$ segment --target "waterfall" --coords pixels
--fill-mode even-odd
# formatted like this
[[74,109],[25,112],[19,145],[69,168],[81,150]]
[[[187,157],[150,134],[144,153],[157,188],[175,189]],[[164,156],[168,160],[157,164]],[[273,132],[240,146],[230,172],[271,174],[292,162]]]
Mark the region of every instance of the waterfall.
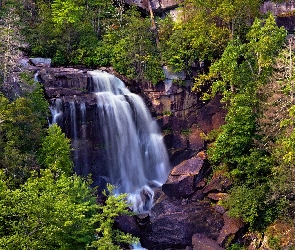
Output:
[[79,150],[77,130],[77,122],[76,109],[75,102],[71,101],[73,102],[69,102],[70,108],[70,121],[71,127],[70,125],[71,133],[71,143],[73,149],[74,147],[74,155],[73,155],[75,166],[79,159]]
[[68,103],[70,104],[70,110],[71,126],[71,137],[74,142],[74,144],[77,139],[77,125],[76,110],[75,103],[73,102]]
[[80,141],[81,141],[80,153],[79,157],[81,162],[81,165],[84,170],[84,171],[88,172],[88,158],[86,157],[87,155],[87,148],[84,147],[87,141],[87,132],[86,113],[86,106],[84,102],[82,102],[80,106],[81,124],[81,137]]
[[[89,71],[92,80],[88,90],[92,92],[97,102],[96,103],[95,111],[91,110],[92,114],[95,113],[94,120],[86,108],[85,102],[80,103],[79,112],[75,102],[69,101],[69,111],[64,110],[68,117],[65,122],[70,121],[71,124],[70,133],[72,140],[72,146],[75,150],[74,156],[75,170],[78,174],[86,175],[91,173],[94,179],[95,185],[102,187],[108,182],[116,186],[118,193],[129,193],[128,198],[134,211],[140,213],[149,210],[151,207],[154,193],[152,188],[161,186],[166,180],[169,170],[169,162],[167,153],[159,130],[156,122],[151,116],[142,99],[129,91],[121,80],[114,76],[105,72],[99,71]],[[62,114],[62,101],[57,99],[51,104],[52,122],[60,123]]]
[[85,139],[86,139],[86,106],[84,102],[83,103],[82,102],[80,106],[81,118],[81,122],[82,138]]
[[59,124],[63,114],[62,109],[62,105],[63,103],[61,99],[58,98],[54,100],[50,107],[51,115],[52,115],[52,119],[51,123],[53,124],[55,123]]
[[103,136],[107,154],[107,165],[110,182],[118,186],[118,192],[129,193],[130,202],[133,203],[134,210],[138,212],[146,211],[150,208],[153,197],[152,185],[160,185],[165,182],[168,174],[169,164],[167,153],[160,132],[156,123],[152,118],[143,101],[139,96],[131,93],[125,86],[123,82],[114,76],[104,72],[98,71],[89,72],[92,76],[94,87],[94,91],[97,97],[98,121]]

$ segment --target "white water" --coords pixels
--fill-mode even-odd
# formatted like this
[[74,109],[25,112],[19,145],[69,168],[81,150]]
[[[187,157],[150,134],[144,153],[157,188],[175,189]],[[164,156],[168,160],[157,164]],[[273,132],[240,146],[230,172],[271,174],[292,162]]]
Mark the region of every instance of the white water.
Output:
[[55,99],[50,107],[50,109],[52,117],[52,122],[51,122],[52,124],[57,123],[59,123],[60,119],[61,119],[63,114],[62,109],[62,100],[58,98],[59,99]]
[[[91,130],[97,131],[98,145],[98,150],[103,152],[103,169],[97,170],[104,173],[99,177],[118,187],[117,193],[129,193],[128,199],[134,211],[139,213],[147,211],[151,208],[154,194],[152,187],[163,185],[167,178],[169,170],[169,162],[168,157],[164,143],[156,122],[151,116],[142,99],[137,95],[130,93],[121,80],[110,74],[100,71],[90,71],[89,73],[92,77],[93,84],[92,89],[97,99],[96,122],[95,128],[91,127]],[[88,140],[87,135],[87,126],[86,107],[85,103],[81,103],[79,108],[75,102],[69,102],[70,111],[71,133],[72,145],[75,149],[74,157],[77,164],[79,162],[81,169],[77,171],[85,174],[95,170],[93,164],[93,160],[89,161],[87,150],[85,146]],[[63,114],[62,109],[62,100],[56,99],[52,104],[51,108],[52,118],[52,123],[59,123]],[[76,121],[79,113],[79,121]],[[79,136],[77,130],[79,130]]]
[[92,76],[94,84],[94,90],[97,96],[98,119],[102,129],[104,140],[107,148],[109,176],[112,184],[118,185],[118,192],[130,193],[129,200],[133,205],[133,209],[137,212],[143,212],[149,210],[152,204],[153,196],[153,192],[149,185],[151,182],[156,183],[163,184],[168,176],[169,166],[168,156],[160,132],[156,123],[152,118],[143,101],[139,96],[131,93],[125,86],[123,82],[114,76],[104,72],[98,71],[89,72]]

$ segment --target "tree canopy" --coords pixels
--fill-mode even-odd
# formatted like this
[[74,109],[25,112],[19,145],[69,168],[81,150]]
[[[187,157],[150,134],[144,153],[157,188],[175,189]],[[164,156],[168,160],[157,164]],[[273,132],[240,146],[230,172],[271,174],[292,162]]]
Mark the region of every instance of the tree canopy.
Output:
[[[129,214],[125,200],[126,195],[112,196],[113,187],[104,193],[107,197],[104,205],[96,204],[95,189],[90,188],[90,181],[74,174],[70,142],[57,125],[47,127],[48,106],[41,85],[31,80],[32,74],[19,74],[18,59],[24,54],[30,57],[51,57],[54,66],[83,66],[92,68],[112,66],[118,72],[136,81],[149,81],[155,84],[164,80],[162,67],[166,66],[173,71],[185,71],[187,79],[195,82],[193,91],[201,91],[204,102],[220,94],[227,110],[225,124],[218,130],[208,134],[208,158],[215,171],[220,171],[234,182],[228,197],[222,201],[231,216],[242,218],[252,231],[269,232],[265,229],[278,218],[282,220],[294,219],[294,161],[295,157],[294,130],[294,42],[291,36],[286,44],[286,31],[276,25],[274,16],[261,14],[259,9],[264,0],[185,0],[180,4],[176,15],[168,14],[155,18],[133,7],[127,7],[122,0],[37,0],[33,1],[11,0],[0,2],[0,217],[0,249],[117,249],[138,239],[113,229],[114,218],[120,214]],[[196,66],[202,61],[207,66],[201,70]]]

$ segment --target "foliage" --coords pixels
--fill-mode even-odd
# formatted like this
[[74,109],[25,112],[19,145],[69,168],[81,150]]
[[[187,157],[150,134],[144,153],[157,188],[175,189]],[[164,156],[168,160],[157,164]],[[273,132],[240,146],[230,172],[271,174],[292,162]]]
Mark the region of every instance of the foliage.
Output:
[[106,250],[110,250],[121,249],[120,245],[125,244],[129,245],[134,243],[138,243],[138,238],[135,237],[127,233],[122,232],[113,228],[114,220],[117,216],[122,215],[132,215],[128,208],[129,205],[126,202],[126,198],[127,194],[121,194],[117,196],[114,195],[114,186],[107,184],[107,191],[102,192],[107,198],[105,204],[99,208],[101,212],[95,215],[95,220],[99,223],[99,227],[96,230],[98,239],[92,243],[92,247],[96,247],[98,249]]
[[33,82],[28,82],[23,75],[23,79],[21,85],[24,91],[24,97],[18,97],[15,101],[11,102],[1,94],[0,100],[1,104],[0,114],[1,120],[0,127],[1,141],[0,145],[1,149],[0,156],[0,160],[1,168],[5,169],[5,173],[11,180],[11,186],[17,186],[25,181],[29,174],[29,171],[37,167],[36,152],[39,147],[41,139],[44,134],[44,126],[46,123],[46,117],[48,110],[48,104],[43,95],[43,91],[38,83]]
[[160,63],[159,52],[156,45],[155,35],[152,31],[150,21],[149,19],[140,17],[138,12],[132,9],[130,11],[123,15],[123,20],[124,26],[118,31],[114,31],[109,34],[109,36],[113,36],[113,43],[112,56],[110,62],[120,73],[132,78],[139,80],[149,80],[155,83],[163,79],[163,74]]
[[239,39],[230,41],[224,52],[219,60],[212,64],[209,74],[205,77],[198,79],[194,88],[197,89],[207,81],[211,79],[213,82],[211,88],[211,96],[214,96],[218,92],[222,93],[224,102],[230,100],[231,96],[238,92],[243,92],[245,91],[251,95],[256,91],[259,86],[267,82],[273,70],[273,66],[278,52],[285,40],[286,32],[283,28],[277,27],[274,17],[271,14],[265,21],[257,19],[254,22],[246,36],[247,41],[244,43]]
[[43,167],[50,169],[53,172],[57,174],[64,173],[69,176],[73,169],[73,163],[71,158],[70,139],[66,138],[64,133],[62,133],[61,128],[56,124],[54,124],[49,127],[47,131],[48,135],[43,139],[42,145],[39,151],[39,161]]
[[201,60],[214,61],[220,57],[228,41],[238,37],[243,40],[254,18],[260,15],[259,10],[261,3],[259,0],[251,1],[238,0],[232,1],[215,1],[207,0],[203,1],[185,0],[182,6],[175,22],[171,22],[172,18],[168,16],[164,21],[160,22],[160,29],[159,34],[161,49],[163,56],[163,60],[176,71],[187,70],[196,62]]
[[279,212],[285,204],[285,199],[280,196],[272,196],[276,192],[271,187],[276,162],[261,142],[263,135],[260,131],[259,118],[261,115],[261,98],[259,90],[268,81],[273,69],[276,56],[284,41],[285,33],[283,29],[277,27],[275,23],[274,17],[270,15],[266,20],[260,20],[256,19],[246,36],[246,41],[244,44],[240,39],[230,41],[221,58],[212,64],[207,79],[211,79],[212,83],[211,91],[210,95],[214,95],[219,92],[223,95],[223,100],[227,102],[228,108],[225,125],[221,126],[221,131],[209,148],[208,153],[210,161],[217,166],[220,164],[225,165],[234,181],[235,185],[224,205],[229,209],[230,215],[240,217],[249,225],[252,230],[259,230],[263,229],[271,222],[275,219]]
[[218,0],[220,1],[207,0],[203,1],[199,0],[195,0],[186,2],[193,2],[197,8],[201,8],[205,10],[208,15],[214,20],[218,20],[219,24],[226,27],[230,32],[233,37],[237,35],[241,37],[247,32],[247,28],[256,17],[259,17],[260,13],[260,7],[263,1],[259,0]]
[[57,0],[52,2],[48,1],[38,0],[36,4],[38,13],[37,19],[34,25],[30,24],[31,28],[35,32],[26,33],[28,39],[31,45],[31,52],[34,56],[51,57],[54,65],[77,64],[84,64],[88,66],[94,66],[95,58],[94,52],[98,45],[100,37],[109,26],[117,22],[115,19],[117,13],[112,1],[99,1],[95,0],[87,1],[61,1]]
[[[193,6],[189,5],[190,6],[185,6],[176,22],[171,25],[171,19],[168,15],[166,22],[165,20],[160,23],[159,40],[160,38],[160,47],[163,59],[167,65],[171,67],[176,71],[187,70],[198,60],[213,60],[219,57],[222,50],[225,46],[228,40],[229,35],[227,30],[223,27],[217,26],[213,19],[212,19],[204,12],[200,11]],[[167,34],[165,31],[170,28],[167,27],[170,27],[171,31]]]
[[97,208],[96,202],[88,183],[84,181],[79,177],[75,175],[71,177],[61,174],[56,180],[51,171],[47,169],[32,175],[25,184],[18,189],[12,190],[8,187],[2,171],[0,173],[0,205],[0,222],[0,249],[85,249],[87,245],[93,240],[94,223],[92,217]]
[[285,201],[280,199],[270,202],[267,196],[270,192],[269,185],[266,183],[250,188],[245,185],[236,186],[231,190],[230,194],[230,198],[225,201],[225,205],[229,208],[229,212],[230,216],[238,217],[243,218],[244,222],[248,223],[251,229],[259,230],[263,230],[272,222],[277,218],[279,214],[285,206]]
[[2,83],[1,86],[1,91],[8,95],[12,94],[16,95],[13,90],[13,83],[19,78],[15,72],[18,67],[18,61],[22,54],[20,49],[24,46],[23,38],[20,32],[20,19],[15,7],[11,7],[4,10],[6,11],[1,15],[0,34],[0,78]]

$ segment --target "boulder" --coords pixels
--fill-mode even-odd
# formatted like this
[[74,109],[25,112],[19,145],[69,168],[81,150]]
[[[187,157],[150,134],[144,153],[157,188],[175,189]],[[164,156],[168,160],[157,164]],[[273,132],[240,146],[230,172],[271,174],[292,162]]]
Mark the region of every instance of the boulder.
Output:
[[29,58],[28,63],[28,64],[39,67],[50,67],[51,65],[51,58]]
[[211,192],[226,192],[232,186],[232,182],[226,177],[220,174],[219,174],[215,176],[214,176],[208,185],[203,189],[203,193],[206,194],[210,193]]
[[158,199],[162,200],[157,202],[150,212],[149,224],[148,222],[145,228],[142,229],[141,243],[143,247],[150,250],[155,249],[155,250],[168,249],[181,249],[192,245],[192,235],[199,233],[204,233],[209,239],[214,240],[218,239],[219,232],[223,226],[223,216],[216,212],[209,202],[184,202],[184,200],[178,199],[172,199],[164,195]]
[[133,216],[122,215],[117,217],[116,218],[114,222],[114,229],[117,229],[126,233],[129,233],[136,237],[139,237],[140,235],[140,229],[139,225],[138,225],[135,217]]
[[186,197],[194,193],[197,184],[202,178],[202,174],[206,169],[206,165],[203,159],[197,156],[192,158],[181,163],[172,169],[167,181],[162,187],[163,192],[170,197]]
[[224,225],[217,240],[218,244],[222,245],[223,246],[228,247],[231,242],[235,237],[235,236],[245,225],[245,223],[239,218],[234,218],[229,216],[227,212],[223,213]]

